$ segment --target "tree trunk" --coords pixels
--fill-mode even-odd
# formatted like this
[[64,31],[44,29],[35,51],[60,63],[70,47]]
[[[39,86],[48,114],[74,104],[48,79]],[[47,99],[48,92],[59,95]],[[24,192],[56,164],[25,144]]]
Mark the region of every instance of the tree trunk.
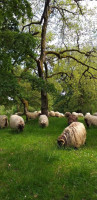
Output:
[[24,99],[22,99],[21,102],[23,103],[24,109],[24,113],[25,115],[28,110],[28,101]]
[[45,92],[42,88],[41,93],[41,113],[47,115],[48,117],[48,101],[47,92]]
[[[52,0],[45,0],[45,4],[44,11],[42,17],[43,23],[41,35],[41,52],[40,57],[37,64],[38,64],[38,71],[39,77],[40,77],[44,80],[46,80],[45,73],[45,69],[44,65],[45,61],[45,57],[46,41],[46,35],[48,20],[50,13],[50,1]],[[47,115],[48,117],[48,100],[47,93],[42,87],[41,92],[41,113]]]

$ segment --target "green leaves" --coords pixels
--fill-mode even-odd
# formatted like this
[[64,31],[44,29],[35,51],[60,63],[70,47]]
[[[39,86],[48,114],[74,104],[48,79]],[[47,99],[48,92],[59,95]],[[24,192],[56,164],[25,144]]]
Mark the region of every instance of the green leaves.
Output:
[[8,1],[3,1],[2,4],[1,9],[2,7],[1,14],[1,29],[3,30],[7,30],[7,29],[16,31],[17,30],[18,30],[19,21],[21,18],[23,23],[28,17],[30,19],[33,15],[31,9],[30,3],[26,0],[6,0]]

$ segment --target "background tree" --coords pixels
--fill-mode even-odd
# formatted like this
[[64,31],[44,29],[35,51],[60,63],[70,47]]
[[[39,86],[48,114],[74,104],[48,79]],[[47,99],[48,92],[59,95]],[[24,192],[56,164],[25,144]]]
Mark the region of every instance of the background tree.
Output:
[[32,13],[30,5],[28,1],[27,0],[21,1],[17,0],[17,1],[10,0],[8,1],[1,1],[1,7],[0,28],[0,56],[0,103],[8,103],[8,97],[14,98],[14,97],[19,95],[21,90],[20,86],[19,85],[19,78],[16,74],[15,72],[18,66],[19,65],[23,66],[25,72],[26,71],[28,67],[33,68],[33,63],[34,61],[30,58],[29,57],[29,53],[34,55],[34,50],[36,43],[36,41],[31,34],[25,32],[23,33],[21,32],[20,27],[23,22],[24,24],[26,20],[32,18]]

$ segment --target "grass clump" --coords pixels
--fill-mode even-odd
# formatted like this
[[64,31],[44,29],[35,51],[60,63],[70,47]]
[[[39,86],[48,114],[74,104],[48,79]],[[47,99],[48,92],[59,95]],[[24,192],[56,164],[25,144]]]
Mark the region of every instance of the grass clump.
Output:
[[[49,127],[42,129],[38,124],[38,120],[32,120],[27,123],[22,133],[17,133],[9,128],[4,129],[0,130],[0,150],[1,158],[0,169],[1,173],[0,178],[1,185],[0,196],[1,196],[0,200],[35,200],[33,199],[42,200],[96,200],[97,198],[97,141],[97,127],[92,127],[89,129],[87,129],[87,136],[86,145],[82,147],[77,150],[70,148],[62,149],[57,146],[57,139],[67,125],[67,121],[63,118],[50,118]],[[78,119],[83,123],[83,119]]]

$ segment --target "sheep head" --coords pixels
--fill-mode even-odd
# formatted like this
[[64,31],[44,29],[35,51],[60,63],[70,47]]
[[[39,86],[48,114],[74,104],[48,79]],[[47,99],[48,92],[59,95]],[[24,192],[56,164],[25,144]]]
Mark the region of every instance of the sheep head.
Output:
[[62,135],[58,137],[57,142],[60,147],[64,146],[64,148],[66,144],[67,144],[65,135]]

